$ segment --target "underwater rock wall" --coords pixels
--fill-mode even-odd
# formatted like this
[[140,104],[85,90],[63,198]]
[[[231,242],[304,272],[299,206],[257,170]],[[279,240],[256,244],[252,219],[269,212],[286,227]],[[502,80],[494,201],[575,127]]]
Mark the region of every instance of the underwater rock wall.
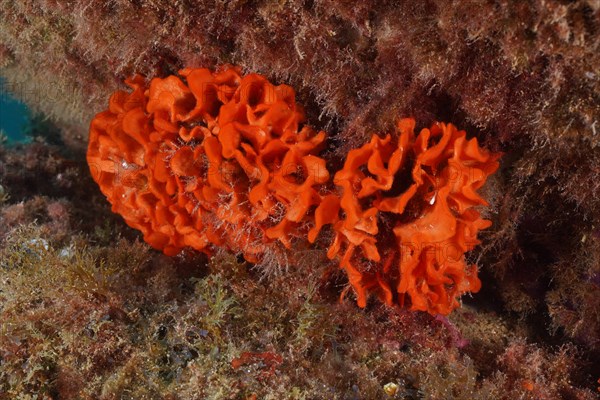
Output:
[[[310,399],[323,385],[349,399],[380,395],[384,384],[401,380],[402,396],[434,398],[439,385],[449,388],[455,398],[510,396],[593,398],[595,377],[589,360],[600,358],[600,194],[600,3],[596,1],[499,1],[437,2],[255,1],[214,2],[169,1],[0,1],[0,71],[12,91],[34,109],[49,115],[61,128],[65,147],[55,151],[39,141],[20,149],[2,149],[0,168],[3,255],[12,254],[12,271],[3,273],[2,320],[23,331],[3,330],[0,356],[6,375],[0,375],[2,387],[30,393],[70,393],[67,376],[93,383],[85,391],[107,398],[140,380],[141,360],[155,362],[157,383],[146,396],[167,393],[183,372],[188,382],[210,380],[210,388],[236,387],[230,397],[273,392],[259,377],[273,369],[291,399],[296,387]],[[166,314],[202,316],[208,306],[169,309],[175,295],[147,287],[127,297],[116,283],[121,275],[96,271],[97,265],[133,268],[135,281],[160,283],[159,265],[186,264],[178,259],[167,261],[154,253],[148,263],[109,261],[119,234],[137,251],[133,233],[113,217],[81,165],[90,118],[106,106],[106,97],[136,72],[149,76],[167,76],[186,66],[211,67],[229,62],[295,88],[310,125],[330,133],[324,152],[338,170],[347,151],[367,144],[373,132],[391,132],[398,117],[415,116],[418,126],[430,126],[435,119],[458,125],[493,151],[504,151],[501,168],[483,193],[493,208],[483,216],[493,221],[473,259],[480,265],[481,291],[448,323],[410,314],[401,318],[417,320],[416,325],[395,325],[385,309],[366,310],[381,316],[374,321],[351,308],[323,339],[323,324],[311,320],[330,316],[313,310],[331,306],[345,281],[335,273],[328,289],[297,309],[307,313],[297,317],[299,336],[312,338],[292,345],[281,339],[289,333],[283,322],[273,322],[274,329],[241,338],[234,327],[228,340],[241,345],[227,349],[212,342],[182,345],[188,325],[176,325]],[[41,294],[28,284],[47,281],[45,270],[33,269],[31,281],[18,279],[24,266],[38,265],[35,251],[52,252],[47,265],[63,265],[59,255],[80,235],[98,247],[67,276],[86,290],[43,286]],[[82,361],[73,342],[55,343],[56,329],[77,336],[96,323],[103,326],[89,337],[97,358]],[[301,290],[301,278],[291,278],[279,295],[257,296],[252,309],[260,309],[265,301],[275,308]],[[79,315],[94,307],[93,320],[63,320],[61,314],[48,314],[50,303],[67,292],[72,300],[63,315]],[[249,299],[239,286],[256,289],[254,276],[223,283],[246,305]],[[422,339],[433,325],[449,335],[435,344],[399,339],[402,335]],[[292,365],[303,361],[314,374],[306,379],[293,375]],[[23,364],[34,383],[14,389]],[[195,352],[221,372],[216,378],[201,367]],[[34,220],[43,228],[28,228],[26,245],[13,239]],[[146,331],[136,308],[154,316]],[[250,318],[257,327],[272,322],[258,312]],[[134,348],[139,339],[158,351],[145,359],[147,347]],[[80,363],[103,366],[98,370],[73,368]],[[163,272],[178,284],[189,277]],[[330,375],[315,367],[327,359]],[[232,358],[240,367],[229,381]],[[288,359],[262,353],[294,353]],[[237,382],[249,380],[250,389],[240,389]],[[101,289],[95,278],[110,276]],[[151,306],[141,293],[148,293],[157,306]],[[456,382],[470,382],[462,393]],[[56,326],[45,330],[48,317]],[[117,344],[107,339],[111,336],[123,339]],[[238,314],[221,310],[233,320]],[[11,286],[21,295],[11,298]],[[221,357],[209,352],[218,346]],[[263,355],[241,356],[246,351]],[[447,351],[442,342],[455,347]]]

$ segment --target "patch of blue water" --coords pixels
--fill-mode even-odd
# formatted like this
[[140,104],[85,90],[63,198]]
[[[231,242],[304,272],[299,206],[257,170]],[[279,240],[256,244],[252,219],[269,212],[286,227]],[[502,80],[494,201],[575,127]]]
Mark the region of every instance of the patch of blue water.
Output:
[[31,123],[32,116],[28,107],[14,97],[10,85],[4,79],[0,77],[0,131],[7,139],[9,143],[26,142],[32,140],[26,133]]

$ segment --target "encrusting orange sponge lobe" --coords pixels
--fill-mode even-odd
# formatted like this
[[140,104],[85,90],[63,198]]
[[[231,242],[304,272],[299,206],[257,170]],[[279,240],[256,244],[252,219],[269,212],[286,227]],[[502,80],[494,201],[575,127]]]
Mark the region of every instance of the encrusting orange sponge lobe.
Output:
[[316,132],[306,126],[299,128],[304,118],[302,110],[296,105],[294,90],[286,85],[275,86],[258,74],[241,75],[239,68],[227,66],[214,73],[206,69],[183,69],[178,76],[152,79],[148,88],[143,77],[137,76],[126,81],[132,92],[117,91],[109,100],[109,109],[97,115],[91,124],[87,158],[94,178],[113,206],[113,211],[122,215],[129,226],[141,230],[147,243],[169,255],[175,255],[186,247],[210,253],[215,246],[223,247],[243,254],[248,261],[257,262],[271,241],[278,240],[290,248],[292,238],[301,236],[300,227],[305,226],[309,208],[319,204],[320,198],[315,186],[329,179],[324,160],[316,156],[325,138],[325,132]]
[[313,243],[322,225],[331,224],[335,233],[328,254],[330,258],[338,257],[356,293],[359,307],[365,307],[368,293],[375,293],[387,304],[395,303],[435,314],[447,314],[459,305],[457,300],[464,292],[477,292],[481,286],[475,265],[467,266],[463,254],[479,243],[477,236],[478,231],[490,226],[491,222],[480,218],[480,214],[472,207],[489,204],[476,193],[498,166],[498,156],[478,147],[477,139],[466,140],[466,133],[449,124],[437,123],[414,136],[415,120],[408,118],[399,121],[397,128],[398,138],[393,142],[389,134],[384,138],[374,135],[369,143],[349,152],[343,168],[334,175],[334,182],[339,191],[326,197],[316,209],[314,226],[309,233],[308,239]]
[[373,293],[384,302],[436,314],[448,314],[459,305],[460,295],[481,289],[476,265],[467,265],[464,254],[478,244],[477,232],[490,226],[492,222],[482,219],[476,207],[489,205],[477,192],[498,167],[499,154],[489,152],[451,124],[437,123],[415,135],[415,119],[400,119],[395,135],[373,136],[369,143],[350,151],[342,168],[331,177],[324,159],[319,156],[327,136],[304,125],[304,114],[290,86],[273,84],[259,74],[242,75],[240,67],[225,65],[213,72],[205,68],[180,70],[178,75],[152,79],[149,84],[139,75],[125,81],[131,91],[117,91],[110,97],[108,110],[97,114],[91,122],[87,158],[93,178],[112,205],[112,211],[122,215],[128,225],[142,232],[145,242],[171,256],[187,247],[210,254],[218,247],[240,253],[250,262],[259,262],[276,240],[289,249],[297,239],[315,243],[325,226],[330,233],[319,242],[332,238],[327,255],[345,270],[360,307],[366,306],[368,296]]

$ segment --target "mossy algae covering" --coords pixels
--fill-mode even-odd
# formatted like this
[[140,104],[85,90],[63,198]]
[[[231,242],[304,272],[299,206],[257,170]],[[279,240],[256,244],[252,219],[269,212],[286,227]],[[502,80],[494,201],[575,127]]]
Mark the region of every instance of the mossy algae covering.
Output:
[[[294,399],[465,398],[597,398],[600,351],[600,129],[600,3],[593,1],[346,2],[340,1],[227,2],[99,1],[0,1],[0,73],[30,107],[51,117],[61,129],[61,142],[51,128],[36,130],[32,144],[0,148],[0,398]],[[83,158],[89,121],[123,80],[136,72],[151,76],[166,76],[185,66],[210,67],[230,62],[294,87],[306,109],[308,123],[329,133],[325,158],[337,169],[348,150],[366,143],[373,132],[390,132],[398,117],[414,116],[421,127],[439,119],[458,125],[493,151],[504,151],[501,169],[486,187],[494,225],[482,237],[482,246],[470,255],[479,265],[483,288],[446,319],[370,303],[362,311],[350,300],[337,302],[347,282],[326,257],[323,248],[307,250],[294,266],[279,259],[257,267],[240,261],[235,254],[221,253],[210,260],[191,251],[171,259],[150,249],[110,209],[91,179]]]

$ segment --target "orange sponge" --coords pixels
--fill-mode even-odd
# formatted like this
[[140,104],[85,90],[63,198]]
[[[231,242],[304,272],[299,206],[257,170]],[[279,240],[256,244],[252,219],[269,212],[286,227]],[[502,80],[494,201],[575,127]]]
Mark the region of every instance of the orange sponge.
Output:
[[476,292],[480,289],[476,265],[467,266],[463,254],[478,243],[477,232],[490,226],[492,222],[481,219],[474,206],[488,204],[476,192],[497,168],[499,155],[491,153],[479,147],[476,139],[466,140],[466,132],[457,130],[452,124],[435,123],[430,129],[423,129],[416,138],[414,134],[415,120],[409,118],[398,121],[398,140],[392,141],[390,134],[384,138],[374,135],[368,144],[349,152],[343,168],[335,174],[334,181],[339,189],[339,195],[326,196],[315,211],[315,225],[309,233],[308,240],[314,242],[323,225],[332,224],[334,237],[328,253],[329,258],[339,258],[341,267],[346,271],[360,307],[365,307],[369,293],[375,293],[387,304],[395,303],[435,314],[447,314],[458,305],[458,297],[467,291]]
[[409,118],[398,121],[396,135],[373,136],[370,142],[349,152],[342,169],[335,173],[332,187],[326,185],[330,177],[325,160],[318,156],[326,136],[305,125],[302,108],[295,102],[295,91],[287,85],[274,85],[259,74],[242,75],[238,67],[224,66],[217,70],[185,68],[177,75],[153,79],[148,83],[139,75],[125,81],[132,91],[116,91],[109,100],[109,109],[96,115],[91,124],[87,158],[93,177],[111,203],[113,211],[122,215],[128,225],[141,231],[149,244],[171,256],[188,247],[210,254],[217,246],[242,254],[250,262],[259,262],[275,240],[290,249],[293,241],[306,237],[313,244],[324,227],[330,224],[333,236],[328,253],[346,272],[360,307],[365,307],[369,294],[375,294],[385,302],[437,314],[447,314],[458,306],[458,298],[466,292],[477,292],[480,287],[476,266],[467,264],[463,255],[478,243],[477,232],[490,226],[490,221],[483,220],[475,207],[488,204],[477,192],[498,167],[499,154],[491,153],[450,124],[437,123],[415,135],[415,121]]
[[214,73],[206,69],[183,69],[178,76],[151,79],[149,86],[140,75],[125,81],[133,90],[130,94],[119,90],[110,98],[108,110],[97,115],[91,123],[87,158],[93,176],[117,213],[121,214],[129,225],[140,230],[149,244],[172,256],[187,246],[210,253],[215,245],[243,254],[248,261],[257,262],[269,243],[278,240],[289,248],[293,238],[302,236],[301,230],[310,219],[309,209],[321,201],[314,186],[330,179],[324,161],[316,155],[325,137],[324,131],[317,133],[307,126],[299,128],[304,118],[302,109],[296,106],[294,90],[284,85],[275,86],[256,73],[242,76],[238,67],[226,66]]

